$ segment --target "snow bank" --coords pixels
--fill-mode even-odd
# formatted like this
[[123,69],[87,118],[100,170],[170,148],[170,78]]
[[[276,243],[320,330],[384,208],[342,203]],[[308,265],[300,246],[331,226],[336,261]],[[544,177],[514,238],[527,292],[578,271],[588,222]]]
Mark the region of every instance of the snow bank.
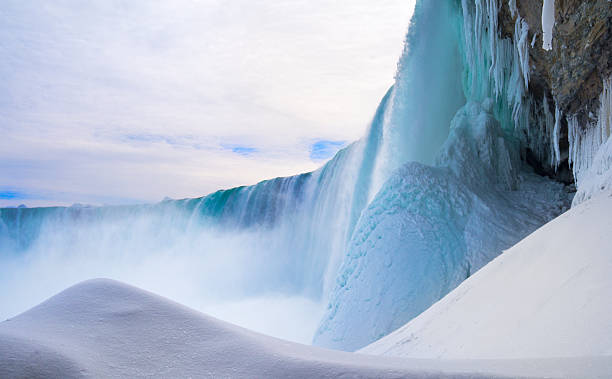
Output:
[[34,308],[12,319],[0,323],[0,378],[88,377],[105,378],[119,377],[132,378],[144,377],[241,378],[263,377],[268,378],[335,378],[339,377],[362,378],[488,378],[526,376],[559,377],[559,367],[582,374],[586,368],[603,372],[612,368],[609,361],[592,359],[509,361],[448,361],[403,359],[339,352],[301,345],[265,336],[212,318],[155,295],[118,282],[104,279],[94,279],[75,285]]
[[544,226],[494,260],[429,309],[400,329],[365,348],[360,352],[404,357],[462,359],[570,357],[601,356],[612,360],[612,304],[609,299],[612,288],[612,257],[608,240],[612,232],[612,195],[601,195],[572,209]]
[[[457,377],[486,377],[474,373],[473,365],[457,362],[440,369],[438,361],[411,361],[352,354],[310,347],[268,337],[212,318],[152,294],[118,282],[104,279],[95,279],[73,286],[32,309],[12,319],[0,323],[0,378],[29,377],[97,377],[101,378],[120,377],[224,377],[229,378],[250,377],[314,377],[323,378],[346,377],[398,378]],[[499,368],[484,367],[484,372],[496,372]]]

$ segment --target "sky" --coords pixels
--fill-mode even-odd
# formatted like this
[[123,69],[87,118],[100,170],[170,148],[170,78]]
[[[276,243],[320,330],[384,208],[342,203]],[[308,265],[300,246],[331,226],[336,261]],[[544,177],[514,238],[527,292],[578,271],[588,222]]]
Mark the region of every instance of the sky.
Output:
[[98,205],[154,202],[169,198],[199,197],[216,190],[309,171],[319,167],[340,148],[363,135],[380,99],[392,83],[415,1],[397,0],[175,0],[169,1],[129,0],[58,0],[51,2],[4,0],[0,13],[0,206],[43,206],[81,203]]

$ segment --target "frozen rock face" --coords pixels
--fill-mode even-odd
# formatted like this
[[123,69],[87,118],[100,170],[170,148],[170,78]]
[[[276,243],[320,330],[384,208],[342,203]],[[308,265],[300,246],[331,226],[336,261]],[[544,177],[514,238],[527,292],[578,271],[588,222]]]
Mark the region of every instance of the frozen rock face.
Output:
[[612,71],[612,61],[610,51],[612,44],[612,2],[605,0],[599,0],[586,2],[578,0],[555,0],[555,23],[553,29],[552,49],[548,52],[542,48],[542,30],[541,26],[542,8],[542,0],[515,0],[518,14],[512,15],[507,2],[503,1],[499,16],[499,24],[503,35],[513,36],[515,20],[519,15],[525,19],[529,26],[528,40],[534,42],[529,51],[531,65],[530,90],[542,94],[552,95],[563,113],[573,113],[583,111],[595,113],[599,106],[597,99],[602,90],[602,78],[608,77]]
[[350,244],[348,254],[341,268],[329,306],[314,341],[318,345],[347,350],[355,350],[380,338],[418,315],[457,286],[474,272],[496,256],[570,205],[561,185],[547,180],[521,168],[517,145],[504,135],[500,125],[490,112],[491,101],[485,101],[483,105],[471,102],[458,111],[451,124],[450,135],[438,156],[436,168],[410,162],[398,170],[385,184],[360,219]]
[[[548,51],[542,48],[543,42],[542,20],[543,0],[516,0],[511,2],[502,1],[499,13],[499,26],[503,36],[513,36],[515,32],[515,22],[517,17],[522,17],[530,27],[528,32],[530,71],[529,92],[535,101],[540,102],[545,99],[556,104],[562,115],[573,115],[584,130],[596,121],[594,117],[600,108],[599,96],[603,88],[603,80],[609,77],[612,72],[612,2],[605,0],[582,1],[578,0],[554,0],[554,20],[552,49]],[[566,164],[568,147],[567,138],[567,122],[563,118],[559,133],[562,164],[556,171],[554,167],[546,167],[533,156],[531,162],[548,175],[567,182],[573,181]],[[510,3],[514,3],[518,12],[513,14]]]

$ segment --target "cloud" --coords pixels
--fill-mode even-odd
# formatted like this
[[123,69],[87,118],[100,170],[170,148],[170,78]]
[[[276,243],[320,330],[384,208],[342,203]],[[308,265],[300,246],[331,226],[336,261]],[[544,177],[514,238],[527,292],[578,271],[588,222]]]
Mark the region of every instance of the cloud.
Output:
[[[311,140],[348,141],[360,138],[381,97],[392,82],[412,6],[402,0],[282,1],[210,0],[144,1],[93,0],[86,3],[74,0],[40,3],[7,0],[0,14],[0,39],[2,45],[0,105],[0,173],[4,185],[23,189],[32,194],[52,194],[46,199],[29,199],[40,204],[122,202],[128,199],[154,201],[166,197],[193,197],[223,188],[314,169],[319,164],[311,159]],[[0,199],[0,206],[15,204],[12,199]],[[72,199],[54,195],[68,193]]]

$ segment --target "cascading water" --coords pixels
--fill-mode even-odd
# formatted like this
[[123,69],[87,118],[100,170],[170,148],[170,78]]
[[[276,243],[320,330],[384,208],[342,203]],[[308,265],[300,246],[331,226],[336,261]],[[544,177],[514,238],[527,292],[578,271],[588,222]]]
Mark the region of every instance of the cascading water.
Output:
[[[418,1],[397,71],[396,82],[381,101],[365,137],[337,153],[333,159],[314,172],[265,181],[253,186],[218,191],[203,198],[165,201],[158,204],[138,206],[0,209],[0,317],[12,316],[73,283],[96,276],[112,277],[139,286],[214,314],[215,304],[262,299],[306,299],[309,308],[296,308],[290,317],[311,312],[306,335],[294,338],[304,341],[313,333],[324,304],[329,302],[315,337],[316,344],[349,350],[356,349],[392,331],[428,307],[500,252],[563,210],[569,202],[562,185],[537,176],[520,162],[520,148],[528,145],[553,167],[559,163],[558,128],[548,103],[534,104],[524,92],[529,82],[526,22],[517,17],[516,40],[502,39],[497,29],[497,1]],[[535,122],[542,125],[540,134],[526,135],[534,108],[546,110]]]
[[[269,180],[253,186],[222,190],[202,198],[168,201],[153,205],[114,207],[87,207],[20,209],[1,209],[0,214],[1,289],[0,303],[7,304],[1,311],[0,316],[10,316],[75,282],[95,276],[112,277],[144,287],[205,310],[208,303],[261,296],[300,296],[318,302],[326,300],[354,228],[362,212],[391,172],[408,159],[432,163],[433,153],[445,140],[451,118],[463,101],[459,75],[461,67],[455,47],[456,30],[431,26],[443,21],[433,12],[420,11],[421,23],[411,29],[398,69],[396,83],[381,101],[365,137],[339,152],[332,160],[316,171],[292,177]],[[451,99],[441,106],[436,98],[422,93],[443,94]],[[438,62],[431,65],[431,76],[420,71],[424,62]],[[405,100],[422,96],[422,105]],[[450,13],[444,5],[441,13]]]
[[[259,298],[303,298],[312,303],[308,310],[314,310],[327,294],[357,219],[372,196],[376,159],[382,146],[383,128],[393,90],[390,89],[379,105],[366,136],[337,153],[335,157],[316,171],[290,177],[273,179],[251,186],[222,190],[201,198],[165,201],[154,205],[90,207],[14,208],[0,209],[0,313],[0,317],[12,316],[67,286],[88,278],[100,276],[115,278],[138,285],[200,309],[215,313],[216,304]],[[296,337],[272,329],[266,331],[307,342],[311,335]],[[318,313],[314,312],[311,323],[316,322]]]

